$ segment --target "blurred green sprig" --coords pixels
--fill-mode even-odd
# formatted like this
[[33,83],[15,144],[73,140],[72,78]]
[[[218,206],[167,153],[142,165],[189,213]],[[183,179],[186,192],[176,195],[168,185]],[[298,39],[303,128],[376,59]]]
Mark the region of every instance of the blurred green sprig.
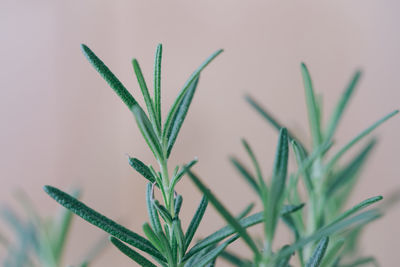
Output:
[[[264,242],[257,246],[254,240],[207,187],[200,180],[195,174],[189,171],[190,177],[194,183],[208,198],[217,211],[236,231],[253,252],[253,259],[244,259],[226,250],[221,256],[236,266],[290,266],[292,255],[296,253],[299,266],[322,266],[326,267],[343,266],[358,266],[377,261],[371,257],[362,257],[349,264],[343,264],[354,256],[354,252],[358,246],[358,237],[365,226],[382,215],[383,209],[377,208],[365,210],[369,206],[381,200],[382,196],[371,197],[346,210],[345,205],[354,188],[359,174],[376,142],[373,137],[348,163],[343,163],[342,157],[359,142],[367,137],[373,130],[398,113],[398,109],[378,120],[352,139],[329,158],[326,153],[333,147],[333,138],[349,101],[361,76],[361,71],[356,72],[338,103],[325,129],[322,128],[322,104],[321,97],[315,95],[311,78],[307,66],[302,62],[301,71],[303,77],[310,130],[312,141],[312,147],[308,148],[290,131],[285,128],[271,113],[264,108],[252,97],[246,95],[246,101],[270,124],[280,132],[271,179],[267,181],[261,171],[261,166],[248,142],[243,139],[242,144],[252,163],[253,172],[236,157],[230,157],[234,167],[259,198],[263,208],[261,221],[264,225]],[[276,250],[274,246],[274,238],[276,234],[276,226],[281,220],[293,234],[293,243]],[[287,174],[289,142],[297,163],[297,170],[291,174]],[[301,193],[303,185],[306,193]]]
[[[1,208],[0,214],[2,219],[5,224],[12,231],[6,231],[12,235],[1,235],[1,242],[6,252],[2,265],[5,267],[55,267],[62,266],[63,258],[66,249],[67,239],[71,232],[72,212],[60,206],[58,213],[52,217],[43,217],[34,206],[32,201],[24,191],[19,190],[16,195],[19,205],[22,210],[18,212],[16,208],[6,205]],[[97,245],[97,249],[87,256],[79,266],[89,266],[90,262],[102,251],[101,247]],[[70,194],[79,199],[80,192],[76,190]],[[99,244],[105,243],[102,240]]]

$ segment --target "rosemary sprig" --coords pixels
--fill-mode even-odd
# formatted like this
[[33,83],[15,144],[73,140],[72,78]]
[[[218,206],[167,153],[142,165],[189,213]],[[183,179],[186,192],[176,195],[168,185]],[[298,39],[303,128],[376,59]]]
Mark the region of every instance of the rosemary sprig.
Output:
[[[184,231],[179,214],[183,198],[175,191],[175,186],[197,161],[196,159],[181,167],[177,166],[171,171],[168,166],[168,160],[189,108],[199,81],[200,74],[207,65],[223,51],[218,50],[205,60],[191,75],[176,98],[167,115],[164,123],[162,123],[161,104],[161,74],[162,46],[158,45],[156,52],[154,68],[154,93],[152,97],[138,62],[135,58],[132,63],[147,109],[142,108],[128,90],[99,58],[86,45],[82,45],[82,51],[93,66],[122,100],[133,114],[141,133],[153,154],[159,166],[159,171],[136,158],[129,157],[129,162],[132,168],[148,180],[146,199],[149,217],[149,223],[144,223],[143,228],[144,236],[137,234],[94,210],[68,194],[56,188],[49,186],[45,186],[45,191],[59,203],[87,221],[111,235],[110,240],[119,250],[141,266],[155,266],[154,261],[160,265],[173,267],[184,266],[203,266],[213,263],[215,259],[228,245],[236,240],[238,236],[231,237],[228,241],[218,244],[223,238],[234,235],[235,231],[219,231],[205,239],[210,241],[201,243],[189,250],[193,238],[207,208],[208,198],[204,196],[186,231]],[[252,225],[256,222],[250,218],[243,218],[249,220],[237,222],[240,227],[247,227]],[[160,190],[162,195],[162,201],[155,199],[154,190]],[[139,250],[148,255],[143,255],[133,249]]]
[[[380,217],[382,213],[382,209],[363,210],[369,206],[381,200],[382,196],[373,197],[363,201],[348,210],[343,211],[343,207],[356,181],[357,177],[376,141],[372,139],[347,165],[339,166],[342,156],[384,122],[398,113],[398,110],[393,111],[363,131],[327,160],[326,152],[332,148],[333,138],[346,107],[361,76],[361,72],[357,71],[344,92],[333,113],[326,129],[322,129],[322,125],[320,98],[316,97],[308,68],[302,63],[301,68],[304,84],[308,115],[313,146],[308,148],[280,123],[273,114],[265,109],[252,97],[246,95],[246,101],[274,128],[280,131],[275,163],[273,168],[271,182],[267,182],[260,170],[260,165],[246,140],[242,143],[253,164],[253,169],[256,175],[235,157],[231,157],[231,161],[240,174],[260,198],[264,210],[258,214],[265,230],[265,237],[263,245],[256,250],[252,259],[244,259],[230,252],[224,252],[221,256],[236,266],[289,266],[292,254],[296,252],[301,266],[314,266],[333,267],[344,261],[357,244],[356,239],[362,228],[370,222]],[[279,217],[293,233],[294,240],[291,245],[287,245],[276,251],[273,250],[273,242]],[[288,139],[291,143],[297,163],[297,170],[291,174],[287,183],[286,174],[288,159]],[[211,203],[226,221],[230,225],[240,233],[236,221],[226,215],[229,211],[221,208],[219,203],[211,200]],[[211,199],[217,199],[196,176],[190,175],[195,185]],[[362,258],[354,263],[361,264],[375,262],[374,258]],[[301,194],[299,179],[301,175],[307,194]],[[250,244],[252,237],[241,235],[246,243]],[[288,213],[282,212],[281,208],[284,203],[286,210],[293,210]],[[347,241],[353,245],[348,247],[343,245]]]

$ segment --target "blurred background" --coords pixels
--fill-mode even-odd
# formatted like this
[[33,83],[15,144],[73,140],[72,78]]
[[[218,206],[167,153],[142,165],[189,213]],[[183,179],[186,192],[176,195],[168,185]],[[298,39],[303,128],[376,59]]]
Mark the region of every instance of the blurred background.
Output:
[[[126,154],[137,157],[148,163],[154,163],[130,112],[82,56],[79,45],[84,42],[105,62],[138,99],[142,100],[130,62],[133,57],[139,58],[145,76],[150,84],[155,47],[163,42],[164,50],[162,75],[163,109],[164,114],[188,76],[210,54],[218,48],[226,49],[203,73],[192,105],[173,152],[171,165],[185,163],[197,156],[200,160],[195,170],[232,211],[238,212],[255,199],[251,191],[235,172],[228,161],[229,154],[246,159],[240,143],[240,137],[246,137],[254,147],[266,173],[271,169],[278,134],[245,103],[243,96],[247,93],[253,96],[309,144],[308,128],[299,63],[304,60],[308,65],[317,91],[323,95],[325,118],[329,114],[356,68],[363,69],[363,78],[340,126],[336,142],[340,146],[383,115],[399,107],[400,61],[399,2],[387,0],[377,1],[198,1],[77,1],[39,1],[1,0],[0,5],[0,124],[0,203],[13,202],[15,189],[24,188],[43,214],[51,215],[59,206],[42,191],[42,185],[49,184],[67,190],[72,187],[80,187],[84,190],[83,200],[90,206],[140,232],[142,223],[147,219],[144,202],[145,182],[128,164]],[[387,195],[400,186],[398,161],[400,122],[397,117],[382,125],[375,133],[379,138],[379,145],[364,171],[350,204],[354,204],[372,195]],[[370,226],[363,237],[363,255],[376,255],[382,266],[396,266],[398,256],[395,252],[400,245],[397,226],[400,216],[400,208],[396,207],[387,216]],[[76,264],[101,235],[101,231],[76,217],[64,263]],[[184,180],[178,189],[184,197],[183,215],[188,221],[200,199],[200,194],[189,180]],[[135,266],[126,257],[110,247],[92,266]],[[220,227],[224,223],[210,206],[199,231],[204,235]]]

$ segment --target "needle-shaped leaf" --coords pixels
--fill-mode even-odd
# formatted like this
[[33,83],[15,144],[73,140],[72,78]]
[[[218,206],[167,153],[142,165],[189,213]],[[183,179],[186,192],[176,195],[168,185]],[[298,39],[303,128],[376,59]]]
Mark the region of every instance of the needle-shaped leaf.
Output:
[[116,238],[111,236],[110,239],[110,240],[114,246],[115,246],[124,254],[130,258],[141,266],[146,267],[157,267],[157,266],[147,259],[120,241]]
[[283,216],[290,214],[297,211],[301,209],[305,206],[305,203],[302,203],[298,205],[284,205],[282,209],[281,210],[280,215]]
[[193,266],[203,267],[204,266],[211,262],[223,252],[226,248],[229,245],[239,238],[239,235],[235,235],[235,236],[229,239],[220,245],[213,249],[202,257],[193,263]]
[[326,250],[328,246],[329,241],[329,237],[323,237],[319,242],[311,257],[308,262],[307,261],[306,267],[319,267],[325,254]]
[[179,217],[179,215],[181,208],[183,200],[182,196],[181,195],[177,195],[177,196],[174,203],[174,209],[175,217]]
[[[224,227],[203,239],[190,249],[188,253],[185,255],[184,260],[185,260],[207,247],[217,244],[218,242],[235,233],[237,231],[231,226],[229,225]],[[247,228],[257,224],[263,222],[263,216],[262,212],[260,212],[245,218],[239,220],[240,225],[244,228]]]
[[213,245],[203,249],[196,254],[190,257],[186,258],[186,255],[183,259],[182,262],[185,262],[184,267],[189,267],[194,266],[194,263],[200,259],[202,257],[212,250],[218,245],[216,244],[214,245]]
[[233,165],[236,169],[250,186],[257,194],[260,198],[262,198],[261,191],[257,182],[256,179],[239,160],[233,157],[231,157],[230,160]]
[[245,217],[251,212],[255,205],[254,203],[250,203],[246,208],[237,215],[237,219],[239,219],[239,220]]
[[157,211],[155,208],[152,200],[153,196],[152,197],[153,192],[153,188],[152,184],[148,183],[147,185],[146,196],[146,200],[147,208],[151,226],[158,235],[163,234],[161,225]]
[[164,157],[162,148],[156,133],[155,133],[150,121],[149,120],[143,110],[138,106],[134,106],[132,110],[135,116],[137,123],[142,134],[147,143],[154,155],[157,159],[163,159],[163,156]]
[[198,227],[202,219],[207,207],[208,203],[207,197],[203,196],[199,205],[190,223],[185,235],[186,240],[185,241],[185,251],[189,246]]
[[266,214],[265,231],[268,237],[269,244],[273,239],[275,232],[276,225],[278,220],[282,205],[287,174],[288,156],[288,138],[286,129],[282,128],[280,131],[279,138],[273,171],[272,179],[269,193]]
[[[307,159],[307,155],[304,149],[294,140],[292,140],[291,143],[296,159],[297,163],[299,168],[304,164],[306,159]],[[304,183],[309,194],[312,192],[313,192],[313,185],[311,179],[311,174],[309,168],[304,168],[304,170],[302,174],[302,176],[304,179]]]
[[225,250],[220,255],[220,257],[235,266],[242,267],[252,266],[252,262],[249,261],[241,258],[241,257],[231,252],[229,252]]
[[180,249],[181,255],[182,257],[185,251],[185,237],[182,230],[181,223],[179,219],[174,219],[172,224],[172,228],[173,234],[174,234],[177,241],[178,247]]
[[133,58],[132,63],[133,67],[140,87],[145,101],[146,105],[150,118],[150,120],[154,128],[154,131],[156,131],[156,133],[161,134],[161,131],[160,124],[158,121],[158,117],[156,114],[154,105],[149,93],[146,83],[144,78],[139,64],[137,60]]
[[327,193],[328,197],[335,193],[338,189],[349,184],[348,183],[359,173],[360,169],[364,166],[367,159],[370,153],[374,147],[376,143],[376,139],[373,139],[355,156],[353,160],[348,163],[344,168],[335,175],[333,177],[331,181],[327,187]]
[[340,215],[334,220],[329,224],[334,224],[341,221],[348,217],[365,208],[383,199],[383,197],[381,196],[376,196],[367,199],[356,205],[351,208]]
[[194,71],[190,77],[184,85],[178,96],[172,106],[169,112],[164,125],[163,132],[163,137],[166,137],[167,133],[169,133],[169,130],[176,113],[187,92],[194,81],[196,79],[197,79],[202,70],[214,59],[221,53],[224,51],[222,49],[217,51],[210,56],[198,67],[196,71]]
[[[65,207],[60,207],[59,221],[58,222],[56,226],[56,231],[54,234],[58,237],[54,245],[53,243],[54,254],[57,261],[61,260],[62,255],[65,247],[67,238],[71,225],[73,214],[72,212],[67,209],[63,208]],[[72,192],[72,196],[76,198],[79,198],[80,194],[80,190],[74,190],[76,191]]]
[[134,98],[124,86],[118,79],[102,61],[95,55],[93,51],[88,48],[84,43],[81,46],[83,53],[92,65],[122,100],[131,111],[134,105],[138,105],[136,100]]
[[260,195],[262,200],[264,204],[264,206],[266,205],[268,192],[268,188],[264,180],[261,170],[260,165],[251,147],[248,142],[244,139],[242,139],[242,143],[245,149],[251,160],[256,171],[259,187]]
[[51,186],[45,186],[44,188],[45,192],[60,204],[85,220],[103,230],[113,236],[153,256],[161,261],[165,261],[164,257],[163,257],[151,243],[143,237],[120,225],[112,220],[90,208],[83,203],[64,192],[58,189]]
[[222,204],[208,188],[200,181],[198,177],[189,170],[188,169],[188,174],[191,179],[198,188],[207,198],[211,203],[217,211],[226,221],[228,223],[233,227],[253,252],[258,259],[260,253],[256,245],[253,240],[249,235],[246,230],[239,222]]
[[337,152],[327,164],[327,168],[330,169],[343,155],[346,152],[353,146],[362,139],[370,133],[380,125],[395,115],[400,111],[396,110],[395,110],[382,118],[369,127],[363,131],[353,139]]
[[161,113],[161,71],[162,51],[162,45],[158,44],[156,51],[155,57],[154,70],[154,101],[155,111],[159,125],[160,130],[161,128],[161,118],[162,120]]
[[[275,263],[274,267],[290,267],[289,262],[292,255],[289,255],[285,257],[280,259]],[[285,245],[281,250],[286,248],[287,247],[289,246],[287,245]]]
[[293,218],[290,214],[283,214],[285,215],[281,215],[281,217],[283,221],[293,233],[296,241],[300,238],[300,233],[298,228]]
[[322,140],[320,123],[319,108],[315,96],[312,81],[308,69],[303,62],[301,65],[301,71],[303,79],[307,106],[310,128],[313,141],[314,147],[318,147],[321,144]]
[[187,113],[192,100],[199,81],[199,75],[190,85],[182,100],[178,105],[177,110],[172,119],[171,124],[169,124],[169,128],[165,129],[167,134],[166,133],[167,147],[167,158],[168,158],[175,143],[177,137]]
[[154,247],[158,249],[158,251],[162,252],[164,255],[166,252],[167,248],[165,247],[164,246],[160,240],[159,236],[155,233],[148,223],[144,223],[142,229],[143,227],[143,231],[148,239],[152,244]]
[[170,213],[164,206],[160,204],[158,200],[154,200],[153,203],[154,206],[157,210],[166,223],[171,224],[173,219]]
[[332,265],[340,255],[339,252],[343,246],[345,242],[345,240],[343,239],[338,239],[340,240],[334,241],[334,244],[329,246],[329,250],[328,250],[326,255],[323,259],[321,266],[324,267],[328,267],[332,266]]
[[177,183],[181,180],[183,176],[186,172],[189,169],[193,166],[198,162],[198,159],[196,157],[195,159],[191,161],[187,164],[183,166],[183,168],[172,178],[171,183],[171,188],[174,188]]
[[356,86],[357,85],[361,75],[361,71],[357,71],[354,75],[345,91],[343,93],[329,121],[327,130],[325,140],[330,140],[333,136],[337,128],[344,111],[353,93]]
[[143,162],[136,158],[129,157],[129,163],[134,170],[136,171],[149,181],[149,182],[154,183],[155,181],[155,179],[149,167],[143,163]]
[[343,230],[348,229],[352,227],[356,227],[360,225],[364,225],[380,217],[382,215],[378,211],[374,210],[369,210],[356,215],[337,222],[336,223],[332,223],[321,228],[317,230],[312,234],[297,241],[293,244],[279,252],[276,256],[276,260],[277,259],[288,256],[289,255],[300,249],[310,242],[318,240],[326,236],[330,236]]
[[300,174],[304,174],[304,171],[312,166],[313,163],[322,155],[326,152],[332,147],[333,143],[332,141],[328,141],[323,143],[315,149],[313,151],[303,162],[299,167],[297,172],[295,176],[295,180],[296,179],[298,178]]
[[[278,122],[278,120],[274,118],[274,116],[257,102],[255,99],[248,95],[247,96],[246,94],[245,99],[262,117],[268,122],[279,132],[281,128],[286,128],[285,126]],[[305,150],[305,147],[301,143],[298,138],[296,138],[292,132],[288,130],[288,136],[290,140],[296,140]]]

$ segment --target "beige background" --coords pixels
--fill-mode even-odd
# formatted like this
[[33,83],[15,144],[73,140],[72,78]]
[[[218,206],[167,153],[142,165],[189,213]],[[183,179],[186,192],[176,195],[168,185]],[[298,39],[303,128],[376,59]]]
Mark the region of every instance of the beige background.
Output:
[[[113,218],[119,219],[134,229],[139,229],[147,218],[144,208],[144,181],[130,169],[125,154],[136,156],[149,163],[154,163],[130,113],[81,55],[79,44],[85,42],[102,58],[133,93],[141,99],[130,63],[132,56],[137,56],[150,83],[154,50],[158,42],[164,43],[163,86],[164,114],[187,77],[205,57],[218,48],[225,48],[225,52],[204,72],[194,101],[173,153],[173,162],[184,163],[198,155],[200,162],[195,169],[232,210],[237,212],[254,199],[252,193],[228,164],[227,157],[231,153],[245,158],[239,142],[240,137],[246,137],[255,145],[258,156],[263,160],[265,173],[271,169],[277,134],[253,112],[243,100],[244,93],[249,93],[257,98],[292,129],[307,140],[307,123],[299,63],[303,59],[310,68],[317,90],[324,95],[325,115],[330,113],[343,88],[356,68],[362,67],[365,75],[340,127],[337,143],[342,144],[379,117],[399,107],[400,61],[399,2],[387,0],[375,1],[94,1],[13,1],[1,0],[0,5],[0,124],[0,175],[1,179],[0,202],[12,201],[13,192],[19,187],[26,189],[44,214],[51,214],[58,206],[43,193],[42,186],[47,183],[66,189],[75,185],[83,186],[85,193],[83,199],[91,206]],[[399,118],[394,118],[375,133],[382,138],[365,171],[352,202],[357,202],[371,195],[387,194],[399,186],[398,139],[400,127]],[[364,255],[375,254],[383,266],[397,266],[399,239],[398,222],[400,215],[398,206],[392,213],[370,227],[363,240]],[[77,218],[70,241],[65,261],[76,264],[94,241],[101,235],[99,230]],[[184,197],[183,213],[187,220],[201,196],[190,182],[185,179],[179,188]],[[134,266],[112,247],[92,266]],[[223,224],[211,207],[199,232],[206,234]]]

